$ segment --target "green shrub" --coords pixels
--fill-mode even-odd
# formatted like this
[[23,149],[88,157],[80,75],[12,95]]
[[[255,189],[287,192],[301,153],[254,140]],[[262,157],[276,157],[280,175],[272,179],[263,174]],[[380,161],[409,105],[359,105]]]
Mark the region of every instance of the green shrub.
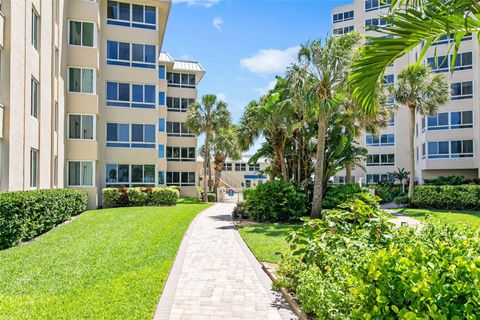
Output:
[[176,204],[179,198],[179,192],[177,189],[166,187],[162,187],[164,188],[155,188],[152,190],[150,202],[154,205],[158,206],[167,205],[171,206]]
[[87,193],[72,189],[51,189],[45,190],[10,192],[0,193],[0,249],[8,248],[19,243],[19,242],[29,240],[49,230],[59,224],[67,220],[72,216],[77,215],[86,210],[87,202]]
[[452,175],[454,176],[440,176],[436,178],[432,179],[424,179],[424,184],[427,185],[433,185],[437,186],[444,185],[460,185],[469,184],[473,181],[472,180],[466,179],[462,176],[456,176]]
[[119,207],[126,206],[128,202],[127,195],[127,189],[125,188],[106,188],[102,190],[103,206],[104,208]]
[[476,209],[480,207],[480,186],[474,185],[463,185],[459,186],[415,186],[412,202],[414,207],[423,208],[427,208],[457,210]]
[[329,185],[323,199],[323,209],[332,209],[337,207],[341,203],[355,199],[357,194],[365,192],[368,192],[368,189],[362,187],[358,184],[340,184],[336,185]]
[[248,218],[247,213],[246,215],[245,202],[243,201],[239,201],[232,212],[232,216],[235,218],[240,218],[238,217],[242,216],[242,218]]
[[480,229],[426,223],[421,230],[405,227],[395,229],[386,221],[387,217],[380,211],[357,200],[339,206],[338,210],[326,210],[322,219],[306,219],[303,226],[289,236],[292,251],[283,256],[278,271],[280,285],[294,291],[304,311],[311,313],[318,319],[477,319],[480,308]]
[[409,200],[408,195],[401,195],[396,197],[395,197],[393,201],[398,207],[402,206],[405,207],[409,202]]
[[243,192],[243,200],[245,201],[248,197],[248,195],[252,192],[256,192],[254,190],[256,189],[254,188],[246,188],[248,189],[245,189],[241,192]]
[[398,196],[402,193],[401,186],[397,186],[391,183],[378,183],[380,184],[368,186],[371,188],[375,189],[375,194],[381,199],[380,202],[382,203],[386,203],[394,201],[394,198]]
[[290,183],[282,181],[271,181],[259,185],[248,192],[248,196],[245,202],[246,213],[252,220],[260,222],[268,221],[271,222],[284,222],[298,219],[307,213],[308,209],[307,196],[299,191]]
[[127,194],[128,204],[131,206],[144,206],[148,204],[150,200],[150,194],[151,193],[147,192],[147,189],[137,188],[130,188],[127,190]]

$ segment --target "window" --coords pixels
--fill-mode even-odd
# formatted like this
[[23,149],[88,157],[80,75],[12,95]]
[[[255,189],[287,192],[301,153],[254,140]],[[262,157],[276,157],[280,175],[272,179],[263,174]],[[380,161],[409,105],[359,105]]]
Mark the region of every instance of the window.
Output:
[[129,124],[111,123],[107,123],[107,135],[106,139],[107,141],[106,146],[109,147],[136,148],[155,148],[155,125],[147,124]]
[[131,164],[106,164],[106,185],[110,187],[120,187],[143,186],[151,187],[155,186],[155,165]]
[[161,132],[165,132],[166,130],[166,119],[164,118],[159,118],[159,122],[158,131]]
[[161,80],[165,80],[166,78],[166,67],[162,65],[163,66],[159,66],[159,79]]
[[451,146],[451,158],[456,158],[473,157],[473,140],[461,140],[457,141],[452,141],[450,142]]
[[156,8],[152,6],[147,6],[136,4],[132,4],[115,1],[108,1],[107,12],[107,24],[130,27],[156,30]]
[[75,21],[69,20],[69,44],[72,45],[90,47],[94,47],[94,23],[88,22]]
[[113,65],[135,67],[145,68],[156,69],[156,48],[154,45],[134,44],[107,40],[107,64]]
[[38,150],[34,149],[31,149],[30,152],[30,188],[37,188],[38,174]]
[[68,120],[69,139],[94,140],[95,138],[95,116],[91,115],[69,114]]
[[256,172],[260,171],[260,164],[256,164],[254,165],[249,165],[249,167],[248,171]]
[[390,75],[385,75],[384,78],[384,84],[391,85],[389,84],[394,84],[394,75],[392,74],[388,74]]
[[380,18],[372,18],[374,19],[369,19],[365,20],[365,27],[369,27],[384,26],[389,26],[390,24],[386,21]]
[[171,122],[167,121],[166,132],[167,130],[167,136],[184,137],[195,137],[195,133],[194,135],[183,122]]
[[365,3],[365,11],[371,11],[387,7],[391,4],[391,0],[366,0]]
[[38,119],[39,98],[39,84],[32,76],[31,81],[31,116]]
[[246,171],[246,163],[235,163],[235,171]]
[[165,185],[166,181],[165,183],[165,171],[158,171],[158,184],[161,185]]
[[471,81],[465,81],[467,82],[463,82],[453,83],[451,85],[451,100],[456,100],[473,98],[473,82]]
[[[450,43],[454,42],[455,35],[453,34],[449,35],[451,36],[445,35],[439,37],[437,41],[432,43],[432,45],[441,45]],[[462,41],[470,40],[472,39],[472,35],[471,33],[467,33],[462,39]]]
[[438,113],[434,116],[430,116],[426,119],[422,117],[422,131],[425,130],[425,121],[427,124],[427,131],[444,130],[452,129],[473,128],[473,111],[457,111],[453,112]]
[[472,69],[473,59],[472,52],[468,52],[464,53],[459,53],[456,57],[455,62],[453,62],[453,55],[447,56],[443,56],[431,57],[427,59],[427,63],[430,65],[434,72],[448,72],[451,68],[453,63],[453,69],[456,71],[470,69]]
[[196,79],[195,74],[189,74],[171,73],[167,73],[167,85],[173,87],[194,88],[195,88],[196,84]]
[[376,184],[380,182],[393,182],[394,180],[393,176],[390,174],[367,174],[366,177],[367,184]]
[[177,147],[167,146],[166,153],[167,160],[172,161],[187,161],[192,162],[190,161],[195,161],[196,157],[195,151],[196,153],[195,147]]
[[69,92],[86,93],[93,94],[95,93],[94,86],[95,88],[94,69],[84,68],[69,67]]
[[438,141],[428,142],[428,159],[441,159],[456,158],[473,157],[473,140],[457,140],[453,141]]
[[393,154],[368,154],[366,158],[366,165],[369,166],[391,166],[395,165],[395,155]]
[[195,172],[167,172],[166,175],[166,184],[169,186],[173,185],[174,186],[195,186]]
[[224,163],[223,165],[223,169],[221,170],[226,171],[232,171],[232,163]]
[[179,112],[186,112],[188,108],[188,106],[194,103],[196,99],[186,98],[167,97],[166,99],[167,109],[168,111]]
[[108,81],[106,86],[107,92],[107,96],[106,105],[113,107],[124,107],[139,108],[154,109],[156,108],[155,101],[155,85],[143,84],[136,84],[113,82]]
[[445,158],[449,158],[449,142],[447,141],[437,141],[433,142],[428,142],[427,147],[428,145],[428,158],[431,159]]
[[91,161],[68,161],[68,186],[74,186],[78,187],[83,186],[94,186],[94,163]]
[[395,143],[395,138],[394,134],[383,134],[379,136],[378,135],[374,135],[368,134],[370,135],[366,135],[366,145],[369,146],[393,146]]
[[32,7],[32,13],[31,38],[31,42],[34,48],[38,51],[39,51],[39,47],[40,29],[40,17],[36,10]]
[[159,144],[158,147],[158,158],[160,159],[164,159],[165,157],[165,144]]
[[346,34],[354,30],[354,26],[348,26],[346,27],[333,29],[333,34],[336,35],[341,35]]
[[333,15],[333,23],[337,23],[339,22],[346,21],[354,19],[354,11],[349,11],[345,12],[336,14]]
[[394,126],[395,124],[395,115],[393,112],[390,116],[388,124],[390,126]]

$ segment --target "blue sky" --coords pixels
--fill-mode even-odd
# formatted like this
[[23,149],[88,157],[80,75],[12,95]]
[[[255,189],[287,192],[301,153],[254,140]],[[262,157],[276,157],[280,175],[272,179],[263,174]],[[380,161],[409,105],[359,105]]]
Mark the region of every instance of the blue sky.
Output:
[[199,94],[210,93],[217,94],[228,103],[235,123],[240,117],[249,100],[256,99],[272,85],[276,74],[282,74],[286,67],[296,56],[298,46],[306,41],[325,36],[330,32],[331,11],[332,7],[349,3],[352,0],[291,0],[287,1],[223,0],[173,0],[165,37],[163,48],[175,58],[199,61],[207,72],[199,87]]

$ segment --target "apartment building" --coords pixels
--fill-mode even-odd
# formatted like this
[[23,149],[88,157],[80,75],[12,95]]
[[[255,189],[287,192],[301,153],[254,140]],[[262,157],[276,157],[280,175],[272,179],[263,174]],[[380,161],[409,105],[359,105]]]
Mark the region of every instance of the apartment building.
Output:
[[174,185],[180,187],[182,195],[195,195],[196,175],[196,138],[184,125],[187,106],[197,98],[197,85],[206,72],[198,62],[177,61],[161,50],[166,26],[171,5],[170,1],[148,0],[122,1],[99,0],[7,1],[1,3],[1,23],[0,114],[4,118],[0,149],[1,169],[1,190],[20,190],[62,187],[77,188],[88,192],[90,209],[101,205],[101,190],[106,187],[123,186],[149,186]]
[[[480,102],[476,91],[479,81],[479,54],[478,41],[472,39],[472,35],[467,35],[463,39],[454,68],[454,73],[449,72],[452,62],[451,53],[447,53],[451,43],[451,36],[444,36],[428,50],[423,63],[431,65],[434,72],[444,74],[451,86],[451,100],[439,108],[438,113],[430,117],[423,117],[417,113],[415,129],[415,158],[416,178],[418,182],[440,176],[461,175],[471,179],[479,177],[480,159],[476,151],[479,146],[479,118]],[[358,168],[353,171],[355,182],[372,183],[393,179],[389,173],[401,168],[409,169],[409,150],[408,146],[409,120],[408,109],[404,106],[400,106],[390,120],[389,126],[378,135],[364,133],[358,142],[369,151],[364,164],[368,172]],[[351,4],[334,8],[332,12],[332,33],[339,35],[355,30],[360,33],[375,36],[384,36],[376,32],[365,30],[370,26],[387,24],[380,16],[387,14],[390,0],[385,5],[378,0],[356,0]],[[385,83],[394,84],[398,75],[408,64],[415,63],[418,59],[421,48],[417,48],[388,67],[385,73]],[[345,172],[340,172],[333,180],[338,183],[345,183]],[[395,102],[390,97],[390,102]]]

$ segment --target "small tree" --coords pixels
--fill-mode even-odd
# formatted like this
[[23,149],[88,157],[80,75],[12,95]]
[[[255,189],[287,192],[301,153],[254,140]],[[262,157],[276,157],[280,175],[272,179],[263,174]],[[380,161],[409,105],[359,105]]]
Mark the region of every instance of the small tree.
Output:
[[416,113],[426,116],[435,114],[437,112],[439,105],[443,104],[448,101],[450,88],[443,75],[432,73],[429,66],[418,64],[413,64],[406,67],[398,76],[398,82],[396,86],[390,89],[394,95],[396,101],[408,107],[410,116],[409,141],[409,153],[410,175],[408,194],[410,205],[412,200],[413,194],[415,175],[414,137],[415,133],[415,119]]
[[399,181],[402,187],[402,192],[405,193],[405,185],[404,181],[405,181],[408,179],[410,172],[406,171],[403,167],[402,169],[398,168],[398,170],[393,172],[389,172],[393,177],[395,179]]

